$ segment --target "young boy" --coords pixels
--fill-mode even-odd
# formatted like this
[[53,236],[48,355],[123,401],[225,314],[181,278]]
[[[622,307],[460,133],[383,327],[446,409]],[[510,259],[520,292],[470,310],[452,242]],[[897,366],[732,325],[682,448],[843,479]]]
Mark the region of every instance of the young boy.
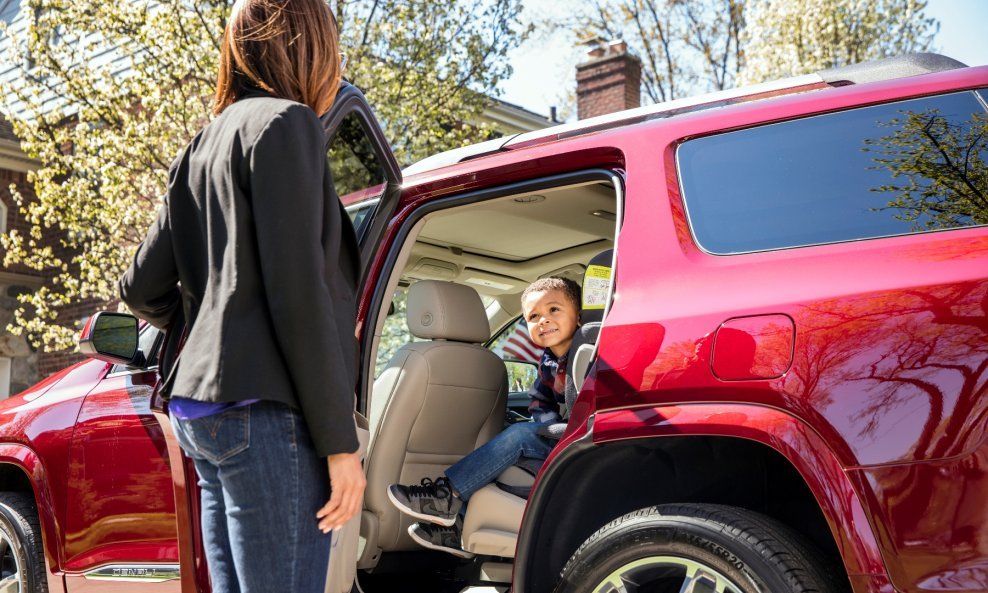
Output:
[[388,494],[391,501],[402,512],[423,521],[410,527],[409,534],[417,542],[426,547],[444,551],[466,558],[473,555],[461,549],[461,509],[474,492],[492,482],[504,471],[523,457],[538,460],[545,460],[556,442],[537,434],[541,426],[561,421],[559,404],[564,402],[566,358],[575,333],[579,327],[580,287],[571,280],[553,277],[538,280],[525,289],[521,297],[523,313],[533,342],[544,348],[537,378],[528,392],[532,400],[529,407],[534,421],[513,424],[482,446],[446,470],[443,476],[434,480],[424,479],[421,485],[390,485]]

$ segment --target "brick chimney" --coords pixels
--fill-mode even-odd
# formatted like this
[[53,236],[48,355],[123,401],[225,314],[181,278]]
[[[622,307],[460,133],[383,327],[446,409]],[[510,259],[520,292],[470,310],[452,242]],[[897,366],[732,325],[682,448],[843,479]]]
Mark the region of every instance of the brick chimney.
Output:
[[641,60],[628,52],[626,43],[622,41],[613,41],[605,47],[596,47],[588,52],[588,61],[577,66],[577,100],[578,120],[640,106]]

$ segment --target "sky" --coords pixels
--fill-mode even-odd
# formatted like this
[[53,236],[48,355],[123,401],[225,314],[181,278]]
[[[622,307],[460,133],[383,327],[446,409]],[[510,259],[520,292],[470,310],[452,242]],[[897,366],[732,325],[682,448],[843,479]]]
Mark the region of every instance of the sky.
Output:
[[[542,32],[546,29],[540,27],[528,41],[512,52],[511,59],[514,74],[500,85],[503,100],[547,116],[551,106],[562,106],[568,102],[575,86],[575,65],[584,60],[585,48],[577,46],[572,35],[565,32],[558,32],[550,35]],[[972,66],[988,64],[988,35],[985,31],[988,23],[988,0],[928,0],[926,14],[940,20],[940,30],[934,42],[936,51]],[[535,21],[556,19],[561,5],[557,0],[524,0],[523,16]],[[559,118],[564,119],[568,114],[561,112]]]

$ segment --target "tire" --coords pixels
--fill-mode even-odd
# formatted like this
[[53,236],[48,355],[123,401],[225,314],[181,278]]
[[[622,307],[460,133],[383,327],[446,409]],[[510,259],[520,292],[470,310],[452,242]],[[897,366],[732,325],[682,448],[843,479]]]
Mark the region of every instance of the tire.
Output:
[[641,509],[614,520],[589,537],[572,556],[564,567],[556,593],[677,593],[681,591],[723,591],[727,593],[845,593],[850,584],[823,560],[823,555],[798,534],[772,519],[745,509],[716,505],[672,504]]
[[47,593],[48,590],[40,524],[33,496],[18,492],[0,492],[0,591],[18,590],[22,593]]

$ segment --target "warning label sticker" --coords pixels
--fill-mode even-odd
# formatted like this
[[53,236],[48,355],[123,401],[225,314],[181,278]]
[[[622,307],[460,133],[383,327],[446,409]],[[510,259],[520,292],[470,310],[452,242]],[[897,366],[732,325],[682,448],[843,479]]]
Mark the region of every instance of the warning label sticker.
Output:
[[582,290],[582,308],[586,310],[604,309],[609,291],[611,280],[611,267],[592,265],[587,269]]

